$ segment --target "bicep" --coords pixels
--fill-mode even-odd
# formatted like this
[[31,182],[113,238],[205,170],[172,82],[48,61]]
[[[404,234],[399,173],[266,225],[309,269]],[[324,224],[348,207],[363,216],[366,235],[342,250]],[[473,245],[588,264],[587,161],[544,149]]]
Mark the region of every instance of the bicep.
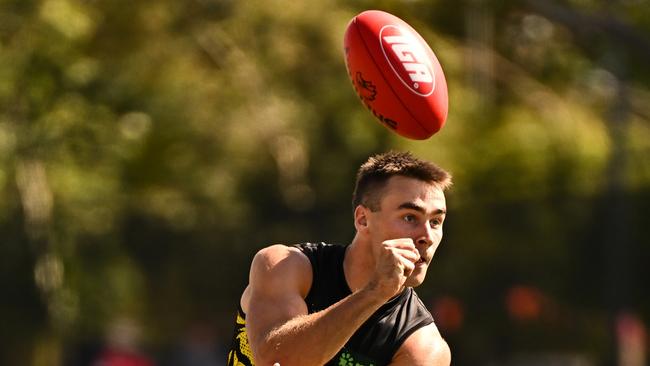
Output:
[[251,266],[248,291],[248,300],[245,305],[247,333],[252,347],[256,349],[258,344],[264,341],[271,331],[297,316],[306,315],[308,311],[304,298],[311,284],[311,267],[308,259],[296,249],[280,245],[275,245],[264,249],[257,253]]
[[451,353],[449,347],[439,333],[434,323],[421,328],[409,336],[398,350],[392,360],[390,366],[449,366],[451,362]]

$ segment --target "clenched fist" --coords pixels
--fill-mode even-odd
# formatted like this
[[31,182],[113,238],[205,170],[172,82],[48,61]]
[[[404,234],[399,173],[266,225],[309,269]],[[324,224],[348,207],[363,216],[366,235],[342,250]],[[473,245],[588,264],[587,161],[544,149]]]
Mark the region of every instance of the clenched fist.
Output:
[[420,259],[420,255],[415,246],[412,238],[400,238],[383,241],[378,247],[374,248],[375,264],[375,270],[369,282],[367,287],[386,299],[387,300],[396,295],[403,287],[406,280],[411,274],[415,267],[415,263]]

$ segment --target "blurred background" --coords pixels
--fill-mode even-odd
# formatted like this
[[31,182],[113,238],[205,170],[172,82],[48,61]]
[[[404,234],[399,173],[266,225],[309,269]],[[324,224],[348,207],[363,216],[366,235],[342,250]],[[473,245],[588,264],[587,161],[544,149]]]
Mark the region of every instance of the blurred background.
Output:
[[[435,162],[454,173],[455,185],[449,193],[445,236],[424,285],[418,290],[452,349],[455,365],[649,366],[650,270],[650,5],[646,0],[279,1],[275,0],[0,0],[0,365],[163,365],[223,366],[238,302],[254,252],[269,244],[314,241],[348,243],[354,235],[350,201],[356,167],[372,154],[398,148]],[[349,19],[365,9],[382,9],[405,19],[429,42],[446,72],[451,107],[446,126],[428,141],[410,141],[393,134],[374,120],[355,95],[345,69],[341,40]]]

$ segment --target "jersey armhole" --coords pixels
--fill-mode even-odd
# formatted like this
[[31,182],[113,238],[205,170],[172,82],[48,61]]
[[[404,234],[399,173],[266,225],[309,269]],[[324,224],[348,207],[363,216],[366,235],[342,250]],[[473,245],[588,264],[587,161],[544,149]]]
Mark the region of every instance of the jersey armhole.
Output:
[[308,300],[310,297],[315,286],[315,280],[317,273],[317,269],[315,263],[316,260],[314,256],[315,251],[313,247],[318,244],[308,243],[293,244],[292,246],[300,251],[309,260],[311,269],[311,284],[304,298],[304,300],[307,305],[309,312],[311,312],[311,306]]
[[418,322],[404,333],[400,338],[395,341],[394,345],[394,349],[392,353],[391,358],[395,356],[405,341],[414,333],[418,330],[431,324],[435,322],[432,318],[424,317]]

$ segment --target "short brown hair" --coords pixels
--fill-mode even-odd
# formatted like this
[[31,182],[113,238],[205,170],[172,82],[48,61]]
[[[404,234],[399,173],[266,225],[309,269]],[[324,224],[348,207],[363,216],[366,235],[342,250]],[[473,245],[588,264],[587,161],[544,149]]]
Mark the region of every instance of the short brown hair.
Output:
[[363,205],[374,211],[379,210],[380,197],[380,193],[389,179],[394,176],[403,176],[413,178],[434,184],[445,191],[452,183],[452,177],[449,173],[436,165],[430,162],[418,159],[408,152],[399,152],[391,151],[386,153],[371,156],[366,162],[361,165],[357,173],[352,202],[353,206],[353,210],[359,205]]

